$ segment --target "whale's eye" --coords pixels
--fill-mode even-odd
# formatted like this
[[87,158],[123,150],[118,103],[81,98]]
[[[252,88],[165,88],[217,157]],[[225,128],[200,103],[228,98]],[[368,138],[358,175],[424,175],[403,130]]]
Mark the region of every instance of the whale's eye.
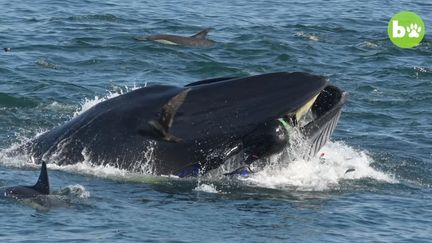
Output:
[[275,137],[278,142],[287,142],[289,138],[288,130],[282,125],[281,124],[277,126],[275,130]]

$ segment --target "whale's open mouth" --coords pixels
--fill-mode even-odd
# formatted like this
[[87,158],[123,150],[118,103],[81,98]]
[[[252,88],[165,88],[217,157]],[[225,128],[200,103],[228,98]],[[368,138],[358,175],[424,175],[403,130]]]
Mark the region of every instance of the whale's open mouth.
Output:
[[[293,159],[298,159],[299,155],[302,159],[310,159],[317,154],[330,138],[335,129],[341,113],[342,108],[346,100],[347,93],[335,86],[326,84],[314,94],[309,96],[309,99],[304,99],[293,109],[278,118],[273,118],[257,127],[250,133],[242,138],[239,144],[227,150],[224,157],[231,161],[236,160],[234,168],[228,169],[229,173],[224,173],[227,175],[238,175],[244,177],[249,175],[252,171],[256,171],[266,166],[268,161],[269,156],[281,153],[284,151],[295,152],[289,157]],[[197,163],[182,169],[177,175],[181,177],[198,175],[203,168]],[[294,151],[296,146],[301,151]],[[290,102],[296,102],[291,99]]]
[[[276,127],[275,133],[279,134],[278,141],[283,141],[284,147],[289,147],[298,142],[293,140],[299,139],[303,140],[301,145],[303,146],[300,153],[301,157],[306,160],[310,159],[317,154],[319,150],[323,147],[330,138],[335,129],[341,113],[342,108],[346,100],[347,93],[332,85],[328,85],[318,94],[314,96],[306,102],[298,109],[286,114],[284,117],[277,119],[286,132],[284,133],[279,132],[280,128]],[[242,166],[225,175],[233,176],[248,177],[251,173],[255,172],[257,168],[262,168],[267,165],[261,162],[252,164],[254,169],[249,166]],[[295,130],[300,132],[300,137],[297,138],[292,134]],[[297,152],[297,155],[291,155],[294,157],[299,155]]]
[[341,113],[344,104],[346,100],[347,93],[343,91],[335,86],[329,85],[317,96],[316,100],[300,122],[300,129],[303,134],[309,141],[311,146],[308,154],[304,156],[310,157],[315,155],[329,139],[335,129]]
[[309,151],[304,154],[305,159],[315,155],[329,139],[335,129],[335,128],[340,116],[341,110],[346,100],[347,93],[337,87],[332,85],[328,85],[317,95],[312,98],[301,107],[294,112],[288,114],[283,119],[286,123],[288,125],[294,128],[298,127],[303,136],[308,140],[310,146]]

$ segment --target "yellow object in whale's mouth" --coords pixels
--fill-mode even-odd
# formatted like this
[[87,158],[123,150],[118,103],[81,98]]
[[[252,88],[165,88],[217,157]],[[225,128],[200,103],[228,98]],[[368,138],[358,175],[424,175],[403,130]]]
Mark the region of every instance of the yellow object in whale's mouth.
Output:
[[317,94],[309,100],[306,104],[301,107],[296,111],[295,112],[295,117],[298,122],[301,118],[303,118],[305,114],[309,111],[316,100],[319,94]]
[[299,125],[301,126],[311,121],[312,118],[308,115],[306,114],[311,114],[311,109],[316,100],[319,95],[319,94],[315,95],[311,99],[298,109],[297,110],[286,115],[285,119],[291,126],[295,126]]

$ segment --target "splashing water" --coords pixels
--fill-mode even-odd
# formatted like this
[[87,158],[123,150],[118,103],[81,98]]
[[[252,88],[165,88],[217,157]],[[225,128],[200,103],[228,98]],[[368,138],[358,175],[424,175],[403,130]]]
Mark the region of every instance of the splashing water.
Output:
[[[338,186],[340,181],[346,179],[356,179],[369,178],[390,183],[397,183],[396,179],[391,176],[376,170],[371,166],[373,159],[364,152],[356,150],[342,142],[329,142],[320,150],[319,154],[324,154],[324,156],[317,156],[308,161],[302,159],[291,161],[282,161],[279,165],[266,167],[265,169],[243,180],[247,183],[261,187],[282,189],[286,188],[304,191],[320,191],[332,189]],[[348,169],[352,171],[347,173]]]
[[61,189],[58,193],[58,195],[71,197],[85,199],[90,197],[90,192],[85,189],[85,187],[79,184],[75,184],[77,185],[69,185]]
[[318,41],[320,40],[318,35],[316,34],[312,34],[306,33],[302,31],[298,32],[297,33],[296,31],[295,36],[299,37],[312,41]]
[[[94,106],[99,103],[116,97],[126,93],[137,89],[142,88],[142,87],[135,85],[131,87],[126,86],[122,87],[117,87],[112,91],[108,91],[107,95],[103,97],[96,96],[92,99],[86,98],[84,100],[78,109],[74,112],[73,117],[75,117],[83,113]],[[143,87],[144,87],[148,86],[147,85],[146,83]]]
[[198,184],[193,190],[198,192],[215,193],[220,193],[222,192],[218,191],[216,187],[212,184],[206,184],[202,183],[204,184]]

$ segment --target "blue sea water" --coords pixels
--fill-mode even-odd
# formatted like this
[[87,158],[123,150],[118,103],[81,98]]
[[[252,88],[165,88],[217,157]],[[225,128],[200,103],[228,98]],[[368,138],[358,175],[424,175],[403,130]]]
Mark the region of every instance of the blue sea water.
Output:
[[[430,242],[432,237],[432,44],[429,33],[432,29],[432,4],[427,1],[397,1],[393,0],[359,1],[338,0],[322,1],[213,1],[74,1],[2,1],[0,20],[0,47],[12,50],[0,53],[0,147],[2,151],[71,119],[77,113],[105,99],[150,83],[184,84],[202,79],[226,76],[244,76],[279,71],[304,71],[328,76],[331,82],[349,92],[350,96],[332,140],[324,149],[325,160],[295,161],[276,168],[270,168],[245,180],[183,179],[135,174],[109,167],[95,167],[87,163],[63,167],[49,165],[51,183],[56,197],[44,204],[4,199],[0,200],[0,242],[70,242],[87,240],[93,242],[235,242],[368,242]],[[392,45],[387,36],[387,23],[393,15],[402,10],[414,11],[424,19],[427,34],[421,45],[411,49],[401,49]],[[35,183],[39,169],[20,156],[11,158],[0,152],[0,186]],[[210,48],[172,46],[139,41],[135,38],[157,33],[191,35],[207,27],[214,28],[208,37],[218,43]],[[345,174],[346,168],[356,168],[354,172]]]

